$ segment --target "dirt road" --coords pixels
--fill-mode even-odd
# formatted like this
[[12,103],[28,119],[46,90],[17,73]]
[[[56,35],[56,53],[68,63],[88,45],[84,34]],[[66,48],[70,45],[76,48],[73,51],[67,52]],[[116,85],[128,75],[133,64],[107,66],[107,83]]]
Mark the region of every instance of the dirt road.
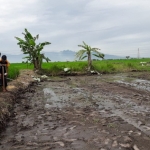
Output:
[[20,95],[18,102],[15,106],[14,110],[14,114],[8,124],[8,126],[5,131],[1,134],[0,141],[0,150],[128,150],[150,150],[150,80],[137,79],[137,74],[130,74],[130,78],[127,74],[118,74],[116,75],[85,76],[65,77],[61,78],[56,77],[50,78],[46,81],[40,83],[31,87],[28,91]]

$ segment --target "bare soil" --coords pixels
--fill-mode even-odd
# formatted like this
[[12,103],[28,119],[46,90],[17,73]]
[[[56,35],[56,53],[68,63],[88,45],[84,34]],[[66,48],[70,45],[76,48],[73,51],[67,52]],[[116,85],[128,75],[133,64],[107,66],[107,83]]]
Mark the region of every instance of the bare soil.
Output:
[[6,129],[1,133],[0,140],[0,149],[3,150],[150,150],[150,80],[149,82],[150,73],[141,73],[135,72],[133,73],[124,74],[102,75],[80,76],[50,77],[46,80],[42,82],[32,84],[32,86],[26,86],[17,96],[13,109],[11,112],[11,119],[8,121]]

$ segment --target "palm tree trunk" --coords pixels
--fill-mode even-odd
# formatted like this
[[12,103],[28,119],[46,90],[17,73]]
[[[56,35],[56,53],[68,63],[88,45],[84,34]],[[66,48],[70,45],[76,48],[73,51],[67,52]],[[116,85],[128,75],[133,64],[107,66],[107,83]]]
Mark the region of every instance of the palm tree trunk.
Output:
[[91,53],[89,53],[88,56],[88,71],[92,70],[91,69],[92,62],[91,57]]
[[34,61],[33,59],[34,69],[38,69],[38,63],[36,59]]

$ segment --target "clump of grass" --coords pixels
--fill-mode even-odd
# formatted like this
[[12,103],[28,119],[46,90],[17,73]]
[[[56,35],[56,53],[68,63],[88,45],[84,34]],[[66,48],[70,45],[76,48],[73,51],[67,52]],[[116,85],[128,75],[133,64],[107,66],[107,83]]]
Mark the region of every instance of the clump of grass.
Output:
[[15,79],[17,76],[18,78],[19,73],[19,69],[14,67],[13,66],[10,70],[9,68],[8,77],[8,78]]
[[114,70],[116,70],[114,65],[110,63],[102,63],[101,65],[99,64],[95,64],[94,66],[94,70],[96,70],[101,73],[112,73],[116,71]]
[[127,66],[129,69],[134,69],[135,67],[135,65],[133,63],[129,62],[128,61]]
[[15,79],[17,76],[18,78],[19,73],[21,69],[33,69],[33,65],[24,63],[11,63],[8,69],[8,78]]
[[110,123],[106,125],[108,126],[106,127],[111,128],[116,128],[116,124]]
[[54,76],[61,72],[62,70],[62,68],[55,64],[55,65],[50,66],[49,70],[52,75],[53,76]]
[[87,64],[85,63],[81,63],[83,62],[79,63],[71,67],[71,70],[77,72],[85,72],[87,67]]
[[42,68],[50,70],[48,71],[52,73],[53,71],[55,75],[55,73],[61,73],[59,72],[64,71],[64,68],[70,68],[71,70],[71,72],[79,72],[77,71],[81,72],[85,72],[85,71],[87,67],[87,62],[52,62],[48,63],[43,63]]
[[95,123],[99,123],[100,120],[98,118],[94,118],[96,119],[93,119],[94,124]]

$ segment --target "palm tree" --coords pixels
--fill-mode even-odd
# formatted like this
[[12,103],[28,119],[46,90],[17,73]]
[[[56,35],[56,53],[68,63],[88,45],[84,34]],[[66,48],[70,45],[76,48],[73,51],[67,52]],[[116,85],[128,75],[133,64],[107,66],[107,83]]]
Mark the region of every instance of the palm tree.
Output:
[[83,45],[79,45],[77,46],[84,48],[80,50],[76,53],[76,57],[80,59],[78,60],[82,60],[87,57],[88,57],[88,71],[90,71],[92,66],[92,59],[91,58],[92,52],[94,56],[104,59],[104,54],[98,51],[101,49],[97,48],[91,48],[91,46],[87,45],[83,40]]
[[40,35],[36,35],[34,38],[31,34],[27,29],[25,29],[25,33],[21,33],[23,34],[25,39],[24,40],[18,37],[14,37],[20,42],[17,43],[20,47],[24,54],[25,54],[29,55],[23,58],[27,59],[27,62],[29,62],[33,64],[34,65],[34,69],[41,69],[42,61],[44,58],[47,62],[51,60],[47,57],[45,57],[43,53],[40,52],[43,50],[44,46],[51,44],[50,42],[45,42],[37,44],[36,45],[36,40],[38,40],[39,36]]

